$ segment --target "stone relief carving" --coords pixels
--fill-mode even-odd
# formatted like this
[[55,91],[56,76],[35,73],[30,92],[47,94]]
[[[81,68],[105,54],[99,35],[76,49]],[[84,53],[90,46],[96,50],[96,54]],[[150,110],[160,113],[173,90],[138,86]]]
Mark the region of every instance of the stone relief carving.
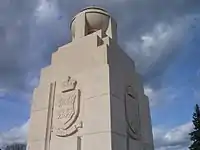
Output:
[[77,82],[77,81],[73,79],[72,79],[69,75],[67,80],[62,82],[61,86],[62,92],[67,92],[75,89]]
[[[139,112],[138,108],[139,106],[135,96],[134,90],[132,86],[128,86],[126,89],[125,98],[124,97],[125,112],[125,116],[127,124],[127,134],[133,139],[137,140],[139,137]],[[132,101],[131,104],[134,104],[130,106],[128,103],[130,102],[128,101]],[[132,110],[132,111],[130,110],[131,108]],[[134,113],[132,113],[133,112],[134,110]],[[130,113],[131,111],[131,114]]]
[[82,122],[78,122],[77,124],[77,119],[79,115],[80,111],[80,91],[79,89],[75,89],[76,87],[77,82],[73,79],[71,77],[67,77],[69,78],[61,84],[62,89],[60,93],[56,95],[56,97],[54,107],[54,131],[57,136],[61,136],[62,137],[71,135],[78,131],[78,129],[82,127]]

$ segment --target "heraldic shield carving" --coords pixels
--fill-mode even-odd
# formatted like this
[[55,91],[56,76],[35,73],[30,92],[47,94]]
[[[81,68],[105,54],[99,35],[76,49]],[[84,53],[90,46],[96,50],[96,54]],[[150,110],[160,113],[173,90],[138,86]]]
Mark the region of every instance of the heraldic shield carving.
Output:
[[71,77],[68,77],[68,80],[64,82],[65,83],[61,85],[63,90],[58,94],[56,96],[54,108],[54,131],[57,136],[61,136],[62,137],[71,135],[78,131],[78,128],[82,127],[81,126],[81,124],[76,124],[76,122],[80,112],[80,91],[79,89],[75,89],[76,83],[76,81],[71,79]]
[[124,101],[125,107],[125,117],[127,124],[127,133],[131,139],[137,140],[139,137],[139,122],[138,105],[137,101],[135,97],[134,91],[132,86],[128,86],[126,90]]

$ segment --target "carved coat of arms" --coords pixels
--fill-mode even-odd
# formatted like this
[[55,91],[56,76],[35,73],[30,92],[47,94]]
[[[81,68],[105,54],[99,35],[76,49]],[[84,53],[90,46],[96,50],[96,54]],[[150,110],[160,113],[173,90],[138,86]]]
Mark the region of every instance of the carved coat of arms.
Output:
[[128,86],[126,90],[124,102],[125,106],[125,116],[127,124],[127,134],[133,139],[137,140],[139,137],[139,131],[138,126],[139,128],[139,123],[138,104],[135,97],[135,93],[132,87],[133,86]]
[[74,80],[70,77],[69,76],[67,80],[63,82],[61,89],[62,89],[60,93],[56,95],[54,106],[54,131],[57,136],[67,136],[71,135],[77,131],[81,126],[80,122],[78,125],[76,122],[79,115],[80,107],[80,91],[79,89],[75,89],[76,87],[76,81]]

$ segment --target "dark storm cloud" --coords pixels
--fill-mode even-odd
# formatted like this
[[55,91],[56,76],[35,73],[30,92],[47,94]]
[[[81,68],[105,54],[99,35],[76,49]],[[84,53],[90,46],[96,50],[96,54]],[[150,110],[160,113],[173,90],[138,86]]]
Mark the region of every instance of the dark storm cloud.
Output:
[[[160,22],[166,23],[170,25],[172,23],[178,18],[198,13],[199,11],[200,1],[195,0],[175,1],[154,0],[150,1],[146,0],[119,0],[115,1],[113,0],[107,1],[87,0],[83,1],[79,0],[72,1],[62,0],[24,0],[16,1],[14,0],[6,1],[0,0],[0,32],[1,46],[0,53],[1,51],[0,60],[0,87],[25,90],[29,85],[26,80],[27,74],[38,75],[40,68],[46,66],[50,61],[50,56],[53,51],[55,51],[58,46],[68,42],[70,38],[69,25],[71,18],[83,7],[90,5],[98,5],[107,9],[118,22],[120,39],[119,37],[120,45],[125,48],[125,42],[130,41],[140,41],[141,35],[152,31],[156,24]],[[164,64],[159,66],[159,68],[164,68],[168,62],[168,58],[165,61],[158,64]],[[157,69],[155,64],[151,71],[156,73]],[[134,51],[129,50],[129,55],[135,55]]]
[[22,82],[26,72],[23,67],[24,63],[23,61],[25,57],[27,52],[26,50],[28,45],[29,39],[29,32],[30,16],[31,16],[34,9],[34,1],[24,0],[17,1],[11,0],[5,1],[1,0],[0,3],[0,40],[1,38],[0,47],[1,45],[0,52],[0,87],[20,87],[24,84]]
[[[122,48],[135,60],[139,67],[140,72],[145,76],[146,82],[158,88],[161,83],[163,73],[180,51],[188,35],[189,27],[197,25],[194,18],[200,14],[200,0],[72,0],[0,0],[0,94],[4,92],[13,93],[27,94],[26,98],[30,97],[29,93],[38,82],[37,79],[41,68],[50,63],[51,53],[56,50],[58,46],[62,45],[70,41],[70,35],[69,24],[72,18],[79,10],[88,5],[98,5],[107,9],[116,20],[118,24],[119,42]],[[162,147],[178,145],[184,146],[187,141],[180,138],[182,142],[169,144],[169,139],[160,137],[162,145],[157,146]],[[173,135],[172,137],[178,137]]]

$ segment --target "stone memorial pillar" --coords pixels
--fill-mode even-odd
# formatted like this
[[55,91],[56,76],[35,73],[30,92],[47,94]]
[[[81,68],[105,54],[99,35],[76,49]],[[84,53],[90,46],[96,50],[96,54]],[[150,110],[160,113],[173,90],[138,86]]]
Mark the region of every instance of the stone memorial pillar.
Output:
[[59,48],[56,52],[52,54],[52,60],[50,65],[42,70],[39,85],[34,91],[31,113],[30,125],[27,150],[153,150],[153,143],[151,122],[148,98],[144,94],[143,86],[140,77],[135,71],[134,62],[122,51],[117,42],[117,25],[113,18],[103,9],[95,7],[88,7],[75,16],[71,24],[72,38],[72,42]]

